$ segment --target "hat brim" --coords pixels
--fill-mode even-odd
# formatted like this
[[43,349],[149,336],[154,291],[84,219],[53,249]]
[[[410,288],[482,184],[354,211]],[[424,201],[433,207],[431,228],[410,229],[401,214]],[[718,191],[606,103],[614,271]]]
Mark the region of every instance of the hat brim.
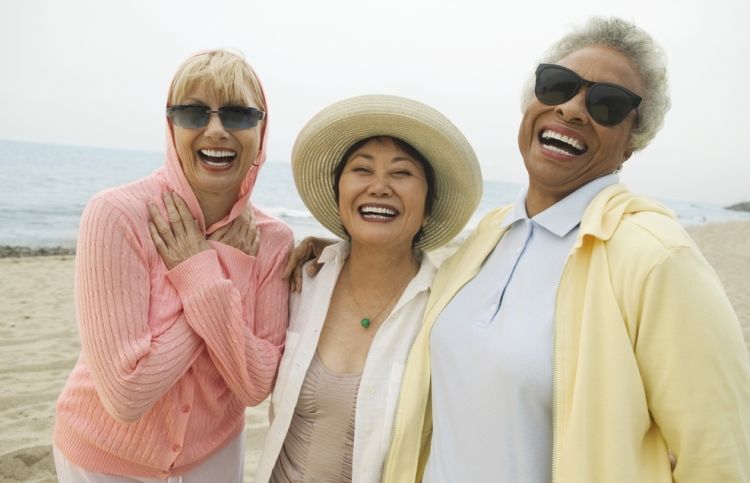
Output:
[[423,235],[414,246],[426,250],[437,248],[454,238],[464,227],[474,212],[482,196],[482,184],[481,169],[474,150],[460,130],[438,111],[422,103],[402,97],[381,95],[366,95],[343,100],[323,109],[306,124],[298,136],[292,152],[292,166],[295,183],[302,200],[313,215],[322,225],[341,238],[348,238],[341,222],[333,188],[335,168],[349,147],[360,140],[376,136],[388,136],[401,139],[417,149],[429,162],[435,174],[435,200],[430,214],[423,228]]

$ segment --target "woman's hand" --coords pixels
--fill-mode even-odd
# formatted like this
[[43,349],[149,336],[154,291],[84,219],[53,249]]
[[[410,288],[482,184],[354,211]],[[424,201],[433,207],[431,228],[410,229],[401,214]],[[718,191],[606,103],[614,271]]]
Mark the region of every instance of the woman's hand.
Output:
[[151,237],[159,254],[169,270],[192,256],[210,248],[199,227],[198,222],[192,215],[182,198],[175,193],[164,192],[163,197],[169,220],[169,224],[163,219],[155,203],[150,202],[146,205],[150,215],[149,226]]
[[291,291],[299,293],[302,287],[302,267],[308,260],[315,260],[307,269],[308,275],[315,276],[323,265],[317,262],[324,248],[334,243],[336,240],[313,237],[306,237],[297,245],[290,255],[289,260],[283,274],[283,279],[288,279],[290,284]]
[[260,245],[260,230],[257,228],[254,213],[251,207],[247,207],[243,211],[240,216],[227,225],[214,232],[209,236],[209,240],[214,240],[233,247],[251,256],[256,256]]

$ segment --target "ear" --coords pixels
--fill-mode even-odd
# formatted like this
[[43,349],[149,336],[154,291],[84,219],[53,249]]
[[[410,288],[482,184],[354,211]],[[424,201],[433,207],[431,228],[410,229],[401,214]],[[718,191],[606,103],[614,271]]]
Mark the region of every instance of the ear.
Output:
[[623,163],[629,159],[633,153],[633,151],[634,151],[632,147],[628,147],[623,154],[623,156],[622,163]]
[[629,159],[632,155],[635,150],[635,148],[633,145],[632,131],[631,131],[625,151],[623,153],[622,163],[623,163]]

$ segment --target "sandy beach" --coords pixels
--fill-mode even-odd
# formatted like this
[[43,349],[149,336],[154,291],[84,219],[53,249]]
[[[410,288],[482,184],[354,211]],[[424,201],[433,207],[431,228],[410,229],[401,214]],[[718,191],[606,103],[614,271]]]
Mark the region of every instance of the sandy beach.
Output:
[[[20,258],[0,258],[0,388],[0,482],[56,482],[51,455],[51,430],[53,425],[55,400],[78,356],[80,348],[74,317],[73,292],[74,257],[69,254]],[[750,227],[750,220],[720,224],[692,226],[689,231],[717,272],[739,317],[746,343],[750,346]],[[266,416],[267,404],[247,410],[246,436],[247,440],[246,481],[251,481],[267,424]],[[443,249],[439,256],[444,256],[449,249]]]

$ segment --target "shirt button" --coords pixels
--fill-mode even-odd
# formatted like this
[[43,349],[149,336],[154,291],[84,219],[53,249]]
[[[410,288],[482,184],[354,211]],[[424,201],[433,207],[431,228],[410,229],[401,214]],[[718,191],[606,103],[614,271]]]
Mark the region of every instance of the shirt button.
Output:
[[181,410],[183,413],[187,413],[190,412],[191,408],[190,405],[183,405],[181,409]]
[[179,452],[181,448],[181,445],[179,444],[174,444],[172,448],[172,451],[175,452]]
[[369,392],[370,395],[374,395],[376,391],[377,390],[373,387],[370,387],[368,392]]

